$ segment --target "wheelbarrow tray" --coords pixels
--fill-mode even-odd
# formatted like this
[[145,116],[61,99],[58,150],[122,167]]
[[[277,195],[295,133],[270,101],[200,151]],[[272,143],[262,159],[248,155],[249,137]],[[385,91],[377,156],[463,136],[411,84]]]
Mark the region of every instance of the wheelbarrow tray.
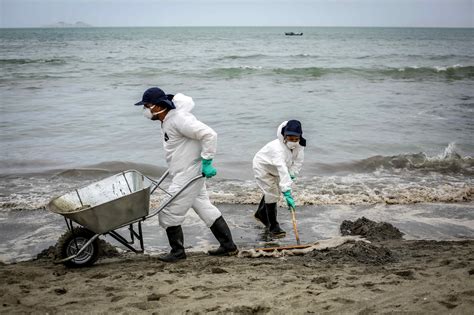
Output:
[[134,170],[129,170],[106,178],[82,188],[77,189],[62,196],[53,199],[47,206],[48,210],[60,214],[92,231],[97,234],[103,234],[147,216],[149,212],[150,190],[153,182],[139,172]]

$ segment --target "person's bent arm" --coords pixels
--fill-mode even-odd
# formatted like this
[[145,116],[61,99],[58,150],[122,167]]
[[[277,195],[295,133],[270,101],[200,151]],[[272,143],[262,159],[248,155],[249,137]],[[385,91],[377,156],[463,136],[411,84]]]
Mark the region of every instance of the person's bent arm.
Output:
[[211,128],[205,124],[196,119],[193,115],[189,114],[185,116],[184,115],[185,119],[180,123],[180,126],[177,126],[180,133],[186,137],[197,140],[201,141],[202,149],[201,153],[201,157],[206,160],[210,160],[214,158],[216,152],[217,142],[217,133]]
[[211,178],[217,174],[217,170],[212,166],[212,161],[214,157],[216,152],[217,140],[217,133],[211,128],[205,124],[199,121],[192,115],[188,114],[183,117],[183,120],[178,127],[179,132],[186,137],[200,141],[202,146],[201,156],[202,162],[201,170],[203,175],[207,178]]
[[292,182],[293,182],[290,176],[289,171],[284,161],[278,161],[278,162],[274,164],[277,168],[280,180],[279,184],[280,188],[281,191],[284,192],[290,190],[291,190]]
[[289,170],[290,174],[291,175],[295,178],[298,176],[303,164],[304,158],[304,150],[301,150],[298,154],[295,160]]

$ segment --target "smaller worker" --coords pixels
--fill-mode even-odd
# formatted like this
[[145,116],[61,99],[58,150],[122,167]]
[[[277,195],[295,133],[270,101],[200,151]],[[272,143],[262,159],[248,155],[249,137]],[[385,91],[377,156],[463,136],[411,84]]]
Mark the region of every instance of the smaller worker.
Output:
[[256,182],[259,187],[264,193],[254,217],[266,226],[273,237],[282,237],[286,235],[286,231],[282,230],[277,220],[277,204],[281,191],[288,206],[295,209],[295,203],[291,190],[293,182],[300,172],[304,158],[304,149],[306,145],[306,140],[302,137],[303,133],[300,121],[296,120],[289,120],[280,124],[277,133],[277,139],[270,142],[257,152],[253,160],[253,169]]

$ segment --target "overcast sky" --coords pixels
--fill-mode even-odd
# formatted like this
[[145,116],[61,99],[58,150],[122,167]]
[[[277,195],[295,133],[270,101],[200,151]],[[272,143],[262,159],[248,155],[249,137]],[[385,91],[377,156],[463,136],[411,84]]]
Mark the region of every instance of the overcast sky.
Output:
[[80,21],[96,26],[367,26],[424,27],[473,27],[473,0],[219,0],[134,0],[0,0],[0,27],[38,27],[59,22],[73,23]]

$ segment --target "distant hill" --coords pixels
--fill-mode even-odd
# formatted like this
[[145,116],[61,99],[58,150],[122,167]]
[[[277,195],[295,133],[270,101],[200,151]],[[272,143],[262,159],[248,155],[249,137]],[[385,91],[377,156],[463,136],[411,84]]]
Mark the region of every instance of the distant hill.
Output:
[[87,24],[81,21],[79,21],[73,24],[61,21],[54,24],[46,25],[42,26],[44,27],[59,28],[77,28],[92,27],[92,25]]

